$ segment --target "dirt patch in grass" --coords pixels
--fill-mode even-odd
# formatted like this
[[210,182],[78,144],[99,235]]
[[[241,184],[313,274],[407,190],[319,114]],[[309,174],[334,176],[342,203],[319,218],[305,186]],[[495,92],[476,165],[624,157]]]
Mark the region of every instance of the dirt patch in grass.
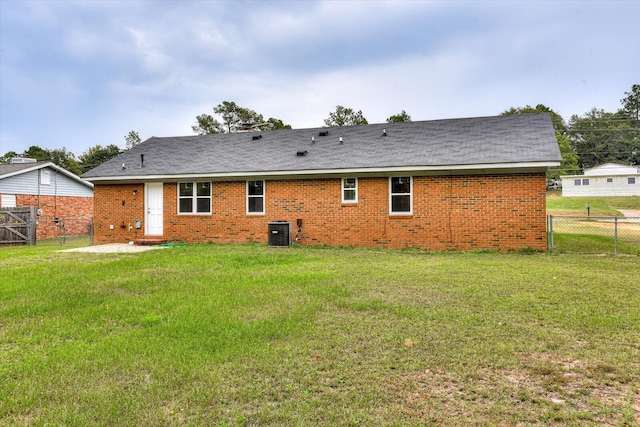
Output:
[[546,353],[520,355],[521,368],[512,369],[494,369],[487,367],[471,367],[465,375],[458,375],[459,369],[452,373],[441,369],[429,369],[399,376],[393,385],[398,400],[409,418],[424,419],[437,424],[450,425],[469,422],[499,425],[542,425],[570,423],[576,422],[601,425],[635,425],[640,423],[640,390],[612,366],[602,363],[595,363],[574,359],[568,359]]

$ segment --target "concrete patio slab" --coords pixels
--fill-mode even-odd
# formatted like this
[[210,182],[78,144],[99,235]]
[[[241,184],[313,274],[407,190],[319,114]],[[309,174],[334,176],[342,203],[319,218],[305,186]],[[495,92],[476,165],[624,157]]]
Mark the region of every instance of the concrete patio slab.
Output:
[[166,248],[163,246],[144,246],[122,243],[116,243],[112,244],[108,244],[92,246],[62,250],[57,252],[73,252],[96,253],[133,253],[142,252],[150,250],[161,249]]

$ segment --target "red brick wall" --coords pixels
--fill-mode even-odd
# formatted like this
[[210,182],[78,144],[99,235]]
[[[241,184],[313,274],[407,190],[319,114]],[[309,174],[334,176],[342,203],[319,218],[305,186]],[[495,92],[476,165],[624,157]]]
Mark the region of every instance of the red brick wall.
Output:
[[[61,232],[61,226],[64,226],[64,232],[66,236],[84,235],[89,234],[89,228],[93,215],[93,198],[89,197],[29,195],[22,195],[18,194],[16,197],[16,206],[33,206],[42,209],[42,215],[37,215],[36,239],[39,240],[59,237]],[[58,222],[54,221],[56,217],[60,220]]]
[[[177,215],[176,183],[164,183],[164,238],[198,242],[242,243],[244,242],[268,242],[268,222],[283,220],[293,223],[294,233],[296,218],[302,218],[305,234],[312,245],[351,246],[391,248],[414,247],[433,250],[457,249],[462,250],[478,249],[513,250],[525,248],[546,250],[546,185],[545,174],[533,174],[437,177],[413,177],[413,215],[389,215],[389,178],[358,178],[358,204],[341,204],[341,179],[321,179],[265,181],[265,215],[246,215],[246,182],[213,182],[212,187],[212,215]],[[125,242],[144,237],[144,226],[139,230],[128,228],[138,219],[144,222],[144,185],[98,185],[94,186],[95,208],[95,244]]]

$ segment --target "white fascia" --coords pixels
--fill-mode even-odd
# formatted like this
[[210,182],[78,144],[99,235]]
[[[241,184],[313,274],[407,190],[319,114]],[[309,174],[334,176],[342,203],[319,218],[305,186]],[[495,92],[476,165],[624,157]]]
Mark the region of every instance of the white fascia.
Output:
[[489,164],[408,166],[369,168],[355,168],[333,169],[261,171],[240,171],[217,173],[187,174],[171,175],[132,175],[117,177],[112,176],[83,178],[87,181],[105,183],[131,182],[168,181],[193,180],[204,179],[221,181],[228,180],[245,180],[251,178],[289,179],[298,177],[311,178],[353,176],[385,176],[383,177],[402,175],[436,175],[469,174],[513,173],[542,172],[551,167],[559,166],[560,162],[552,161],[548,162],[508,163]]

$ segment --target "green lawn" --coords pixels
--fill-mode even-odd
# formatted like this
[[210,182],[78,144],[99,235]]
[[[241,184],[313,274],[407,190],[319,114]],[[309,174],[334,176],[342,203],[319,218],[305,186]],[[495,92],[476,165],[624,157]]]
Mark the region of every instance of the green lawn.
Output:
[[625,209],[640,210],[640,197],[562,197],[562,192],[557,190],[547,192],[547,213],[553,215],[587,215],[586,205],[590,205],[590,214],[594,216],[610,216],[621,215],[619,209]]
[[55,246],[0,248],[0,425],[428,425],[636,425],[640,420],[640,257],[359,250],[302,248],[272,249],[262,245],[189,245],[135,254],[98,254],[58,253]]
[[[562,197],[560,191],[554,190],[547,192],[547,214],[553,215],[554,245],[554,252],[608,253],[612,253],[616,250],[614,240],[617,234],[617,250],[619,254],[640,255],[640,223],[634,222],[618,222],[616,231],[612,219],[601,217],[623,216],[620,210],[640,210],[640,197]],[[587,217],[586,207],[587,203],[590,207],[590,218],[579,219],[569,217]]]

